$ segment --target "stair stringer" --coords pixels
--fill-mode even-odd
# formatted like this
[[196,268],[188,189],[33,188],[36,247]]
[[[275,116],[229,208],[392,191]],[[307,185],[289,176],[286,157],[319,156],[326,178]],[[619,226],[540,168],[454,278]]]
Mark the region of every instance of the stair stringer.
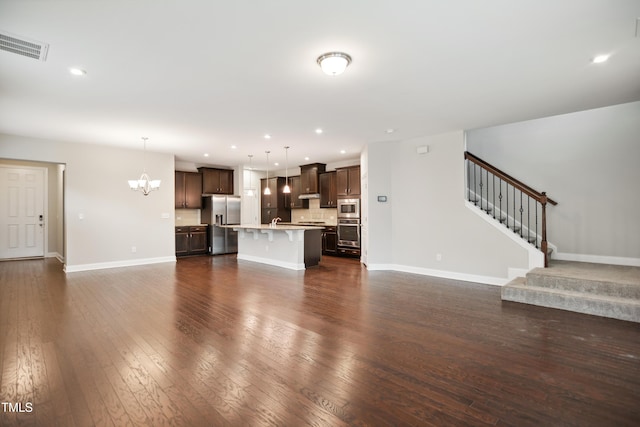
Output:
[[486,214],[486,212],[472,202],[465,200],[465,206],[481,218],[528,252],[528,265],[527,269],[513,268],[509,268],[508,275],[508,279],[511,280],[517,277],[524,277],[528,271],[538,267],[544,268],[544,256],[543,252],[536,248],[510,229],[492,217]]

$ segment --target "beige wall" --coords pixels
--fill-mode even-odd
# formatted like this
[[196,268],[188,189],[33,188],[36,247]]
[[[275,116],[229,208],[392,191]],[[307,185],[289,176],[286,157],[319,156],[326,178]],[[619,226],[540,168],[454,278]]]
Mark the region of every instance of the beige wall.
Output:
[[[529,252],[508,236],[502,233],[466,206],[464,188],[464,133],[459,131],[450,133],[405,141],[370,144],[363,156],[363,185],[367,194],[365,248],[367,265],[374,269],[381,268],[498,284],[505,283],[511,269],[529,269]],[[416,147],[428,144],[430,151],[425,155],[416,154]],[[377,195],[386,195],[388,199],[387,203],[377,202]]]
[[489,128],[473,130],[467,133],[468,150],[539,191],[544,191],[559,204],[548,208],[548,239],[558,250],[552,256],[561,259],[634,265],[640,265],[640,222],[638,218],[640,210],[640,193],[636,188],[640,178],[638,163],[640,159],[640,101]]
[[[66,267],[68,271],[126,265],[132,265],[175,260],[174,223],[174,159],[172,155],[147,152],[146,169],[153,179],[162,179],[161,189],[146,197],[128,188],[127,180],[139,177],[143,167],[143,152],[90,144],[77,144],[0,134],[0,158],[65,164],[64,219],[66,234]],[[60,185],[60,180],[50,180],[50,185]]]

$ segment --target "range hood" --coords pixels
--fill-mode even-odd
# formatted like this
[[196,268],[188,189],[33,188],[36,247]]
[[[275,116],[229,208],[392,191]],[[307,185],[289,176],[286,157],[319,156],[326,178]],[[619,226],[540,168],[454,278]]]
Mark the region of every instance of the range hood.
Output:
[[318,193],[312,193],[310,194],[300,194],[298,198],[303,200],[314,199],[318,199],[320,198],[320,194]]

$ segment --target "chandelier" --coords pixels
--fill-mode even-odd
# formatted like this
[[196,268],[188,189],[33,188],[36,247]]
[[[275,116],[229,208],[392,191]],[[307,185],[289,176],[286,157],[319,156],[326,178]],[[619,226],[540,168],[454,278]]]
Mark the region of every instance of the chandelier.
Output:
[[143,172],[140,177],[136,180],[128,180],[129,185],[131,190],[136,191],[141,191],[143,195],[147,196],[151,191],[158,190],[160,186],[161,180],[152,180],[147,173],[145,165],[146,161],[146,145],[147,137],[142,137],[144,145]]

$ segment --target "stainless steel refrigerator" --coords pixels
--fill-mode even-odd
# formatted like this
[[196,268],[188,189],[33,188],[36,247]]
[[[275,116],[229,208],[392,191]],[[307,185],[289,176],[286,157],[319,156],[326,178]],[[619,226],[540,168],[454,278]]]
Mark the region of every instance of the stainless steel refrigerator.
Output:
[[240,196],[209,195],[203,197],[204,204],[202,212],[202,222],[210,225],[209,230],[210,253],[214,255],[218,254],[237,253],[238,241],[237,232],[230,228],[224,228],[219,226],[224,225],[233,225],[240,224],[241,218],[241,200]]

